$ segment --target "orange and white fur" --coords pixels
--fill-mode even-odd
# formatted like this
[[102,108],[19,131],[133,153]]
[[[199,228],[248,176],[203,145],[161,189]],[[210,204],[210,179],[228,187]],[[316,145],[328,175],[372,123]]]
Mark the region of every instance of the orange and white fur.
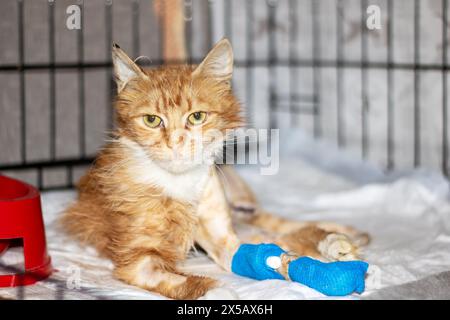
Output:
[[[367,236],[350,227],[324,222],[294,222],[270,215],[261,209],[247,186],[231,167],[221,167],[221,174],[213,163],[214,155],[222,150],[222,142],[208,137],[209,130],[224,132],[244,125],[240,105],[230,89],[233,66],[233,55],[230,43],[223,38],[209,53],[199,66],[168,66],[145,70],[136,65],[118,46],[113,46],[113,62],[118,91],[115,105],[116,127],[112,139],[99,153],[94,163],[78,184],[79,196],[75,203],[67,209],[62,218],[64,229],[81,242],[95,246],[100,253],[114,261],[114,276],[128,283],[176,299],[194,299],[203,295],[210,289],[220,285],[214,279],[182,273],[177,267],[195,243],[202,247],[213,260],[224,269],[230,270],[232,256],[240,244],[246,242],[274,242],[297,255],[306,255],[324,260],[348,260],[357,258],[358,247],[368,240]],[[202,144],[208,150],[204,155],[205,161],[200,163],[186,161],[196,148],[195,144],[183,135],[172,133],[181,132],[202,134]],[[262,231],[249,239],[239,239],[234,230],[233,223],[246,223]],[[225,190],[220,177],[222,172],[233,189]]]

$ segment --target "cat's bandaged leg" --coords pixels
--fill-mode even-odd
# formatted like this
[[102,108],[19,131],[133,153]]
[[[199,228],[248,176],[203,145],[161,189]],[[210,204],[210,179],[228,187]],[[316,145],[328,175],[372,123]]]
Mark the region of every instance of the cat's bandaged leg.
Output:
[[[363,293],[365,286],[364,278],[368,268],[368,263],[361,261],[339,261],[326,263],[307,257],[301,257],[290,262],[288,266],[288,275],[290,280],[303,284],[316,290],[326,295],[335,296],[343,296],[348,295],[354,292]],[[232,262],[232,271],[239,275],[259,280],[272,279],[285,279],[277,270],[281,267],[282,255],[287,253],[278,246],[274,244],[242,244],[234,255]]]

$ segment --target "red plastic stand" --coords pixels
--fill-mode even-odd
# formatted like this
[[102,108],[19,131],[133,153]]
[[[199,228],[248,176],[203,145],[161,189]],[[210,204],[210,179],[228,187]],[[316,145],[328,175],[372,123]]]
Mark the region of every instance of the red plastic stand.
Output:
[[48,277],[52,271],[51,260],[47,252],[44,226],[41,208],[40,195],[38,190],[30,185],[8,177],[0,175],[0,255],[5,252],[8,248],[12,239],[22,239],[23,245],[25,272],[21,273],[13,274],[0,275],[0,287],[12,287],[24,285],[30,285]]

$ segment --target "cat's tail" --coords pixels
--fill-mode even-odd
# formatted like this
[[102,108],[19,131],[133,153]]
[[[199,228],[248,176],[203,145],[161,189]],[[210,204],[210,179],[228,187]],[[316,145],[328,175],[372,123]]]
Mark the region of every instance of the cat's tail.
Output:
[[154,10],[160,21],[160,28],[164,30],[162,39],[163,53],[163,59],[165,63],[176,62],[182,62],[187,61],[187,53],[185,39],[185,21],[183,5],[183,0],[158,0],[154,2]]

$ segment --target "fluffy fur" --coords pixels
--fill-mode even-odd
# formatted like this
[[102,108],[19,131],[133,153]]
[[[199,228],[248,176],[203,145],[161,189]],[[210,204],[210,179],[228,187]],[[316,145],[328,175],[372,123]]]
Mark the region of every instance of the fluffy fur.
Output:
[[[230,85],[233,60],[231,46],[227,40],[221,40],[211,51],[199,66],[162,67],[158,69],[140,69],[117,45],[113,49],[113,60],[118,91],[115,107],[117,128],[113,134],[113,138],[99,153],[92,167],[80,181],[78,187],[79,195],[77,200],[63,215],[62,224],[67,232],[82,242],[95,246],[100,253],[112,260],[115,266],[114,275],[125,282],[177,299],[193,299],[199,297],[218,284],[214,279],[184,274],[177,270],[177,264],[184,259],[194,243],[198,244],[222,267],[229,271],[232,256],[241,242],[233,230],[232,211],[246,210],[244,221],[266,231],[244,241],[275,241],[286,250],[328,260],[346,260],[355,258],[357,247],[347,236],[334,234],[338,232],[356,238],[361,238],[359,233],[351,228],[332,224],[290,222],[263,212],[256,203],[254,196],[246,185],[231,169],[224,167],[223,174],[241,188],[241,192],[226,194],[213,161],[216,154],[221,151],[226,131],[244,125],[240,105],[232,93]],[[199,111],[207,113],[206,121],[202,125],[191,126],[187,124],[188,115]],[[199,151],[199,145],[188,137],[192,134],[201,135],[202,162],[192,161],[192,155]],[[143,119],[147,115],[156,115],[162,119],[162,125],[155,128],[148,127]],[[220,140],[207,134],[212,131],[224,133]]]

